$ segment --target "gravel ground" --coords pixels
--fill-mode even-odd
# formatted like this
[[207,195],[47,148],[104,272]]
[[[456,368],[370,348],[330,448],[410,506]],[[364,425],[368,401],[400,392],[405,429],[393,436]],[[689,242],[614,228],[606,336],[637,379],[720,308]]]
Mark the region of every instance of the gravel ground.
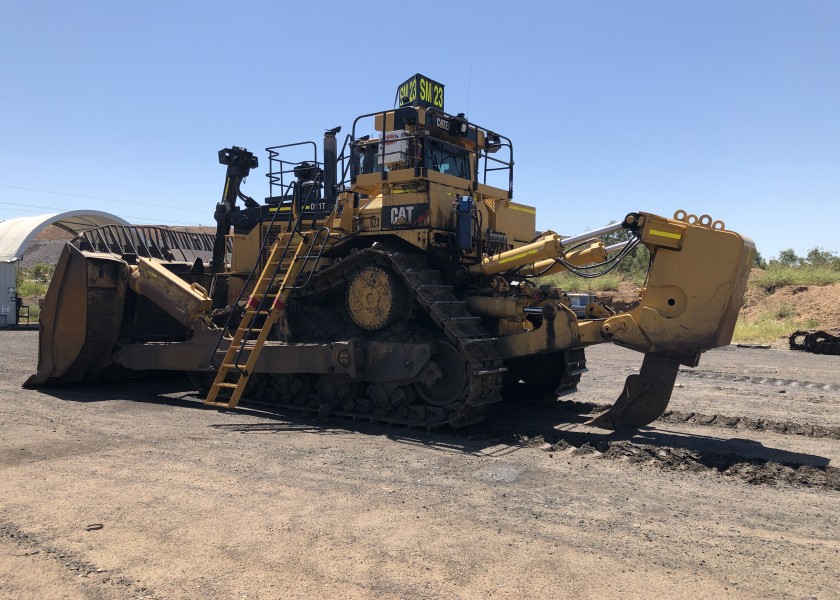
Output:
[[0,598],[532,598],[834,598],[840,595],[839,482],[840,440],[833,428],[840,426],[840,357],[730,347],[707,353],[698,368],[680,375],[669,415],[631,437],[594,432],[580,425],[586,415],[618,395],[625,377],[639,367],[641,356],[612,346],[589,350],[589,371],[577,392],[548,407],[504,406],[482,424],[461,430],[424,431],[292,414],[272,415],[246,409],[228,412],[204,409],[180,377],[24,391],[19,386],[35,369],[37,332],[0,330],[0,343],[6,350],[0,385]]

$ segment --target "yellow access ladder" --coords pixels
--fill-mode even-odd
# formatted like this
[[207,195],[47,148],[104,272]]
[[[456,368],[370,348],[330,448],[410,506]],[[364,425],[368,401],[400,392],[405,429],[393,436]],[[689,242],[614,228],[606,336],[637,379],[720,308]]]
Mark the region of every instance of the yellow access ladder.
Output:
[[[289,239],[281,245],[279,236],[272,246],[270,254],[251,294],[245,304],[245,309],[239,326],[229,345],[204,404],[217,407],[232,408],[236,407],[246,387],[251,374],[271,329],[283,314],[286,303],[295,287],[302,268],[313,257],[312,252],[321,232],[311,232],[315,237],[309,242],[307,234],[301,238],[291,262],[274,297],[268,310],[266,305],[271,296],[268,292],[280,269],[283,260],[289,247]],[[227,399],[219,399],[223,392],[231,394]],[[246,355],[247,359],[243,365],[240,361]],[[261,317],[265,317],[264,321],[260,324]],[[255,333],[257,339],[251,339]]]

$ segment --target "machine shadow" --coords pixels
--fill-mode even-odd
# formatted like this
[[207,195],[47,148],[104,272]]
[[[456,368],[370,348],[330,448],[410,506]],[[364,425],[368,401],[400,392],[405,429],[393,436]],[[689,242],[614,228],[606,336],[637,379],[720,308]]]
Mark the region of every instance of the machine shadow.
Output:
[[85,403],[125,400],[189,406],[195,403],[167,396],[167,394],[185,394],[192,393],[193,387],[184,373],[171,372],[156,372],[152,375],[108,381],[94,382],[63,383],[59,385],[37,387],[37,392],[57,399]]
[[739,438],[722,438],[700,435],[689,435],[654,427],[614,433],[597,429],[583,430],[579,427],[592,415],[571,412],[566,404],[547,407],[504,405],[489,414],[484,422],[459,429],[446,427],[434,429],[393,425],[339,417],[320,418],[313,414],[285,412],[271,413],[245,409],[235,409],[240,413],[253,415],[272,422],[250,423],[219,423],[210,426],[217,429],[245,434],[299,432],[321,435],[348,435],[357,434],[386,437],[397,443],[413,445],[441,452],[490,457],[499,457],[529,448],[540,447],[548,451],[558,448],[587,452],[607,452],[613,446],[625,444],[689,453],[690,459],[711,469],[722,471],[745,462],[757,465],[779,464],[825,468],[831,461],[826,457],[770,447],[754,440]]
[[233,414],[258,418],[259,422],[219,422],[209,426],[219,430],[242,434],[308,433],[318,435],[346,435],[357,434],[388,437],[398,443],[418,445],[435,451],[497,457],[537,446],[550,450],[556,447],[581,451],[608,452],[612,446],[623,443],[690,452],[693,461],[721,471],[745,461],[761,465],[770,463],[826,468],[831,460],[826,457],[770,447],[754,440],[734,437],[728,438],[681,433],[667,430],[663,425],[634,430],[614,432],[579,427],[591,417],[587,403],[561,402],[539,405],[510,402],[495,406],[482,422],[461,429],[410,427],[335,416],[320,418],[313,412],[297,412],[285,409],[271,412],[242,405],[229,411],[205,407],[187,378],[181,373],[163,373],[150,377],[107,382],[70,384],[40,389],[41,393],[62,400],[85,403],[124,400],[202,410],[213,410],[221,416]]

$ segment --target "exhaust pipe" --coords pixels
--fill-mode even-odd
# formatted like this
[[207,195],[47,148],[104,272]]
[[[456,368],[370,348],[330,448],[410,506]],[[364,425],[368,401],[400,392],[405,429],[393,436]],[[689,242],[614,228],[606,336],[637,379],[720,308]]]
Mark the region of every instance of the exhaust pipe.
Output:
[[325,131],[323,145],[324,184],[325,186],[324,195],[327,205],[331,207],[335,205],[337,198],[337,133],[341,131],[341,126]]

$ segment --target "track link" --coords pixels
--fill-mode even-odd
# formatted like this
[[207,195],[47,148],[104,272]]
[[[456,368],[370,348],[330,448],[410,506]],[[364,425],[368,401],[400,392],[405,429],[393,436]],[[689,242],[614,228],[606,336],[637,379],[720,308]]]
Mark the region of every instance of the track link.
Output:
[[373,247],[359,252],[317,274],[306,288],[299,291],[297,296],[303,298],[330,293],[345,287],[358,270],[369,265],[389,268],[399,277],[411,292],[417,303],[458,351],[465,365],[467,384],[460,398],[446,406],[433,406],[418,398],[406,406],[394,406],[372,385],[348,380],[339,393],[335,393],[334,384],[324,377],[302,375],[285,382],[265,375],[255,375],[246,395],[245,403],[269,409],[284,408],[307,412],[315,412],[320,416],[334,415],[373,421],[430,428],[446,424],[459,427],[480,421],[489,407],[501,400],[502,378],[505,368],[496,348],[496,340],[482,327],[481,319],[469,313],[466,302],[456,299],[452,286],[443,283],[439,271],[430,267],[425,256],[381,247]]
[[840,355],[840,335],[834,335],[822,330],[811,330],[807,331],[799,331],[795,332],[790,336],[789,341],[790,349],[809,352],[817,354]]

